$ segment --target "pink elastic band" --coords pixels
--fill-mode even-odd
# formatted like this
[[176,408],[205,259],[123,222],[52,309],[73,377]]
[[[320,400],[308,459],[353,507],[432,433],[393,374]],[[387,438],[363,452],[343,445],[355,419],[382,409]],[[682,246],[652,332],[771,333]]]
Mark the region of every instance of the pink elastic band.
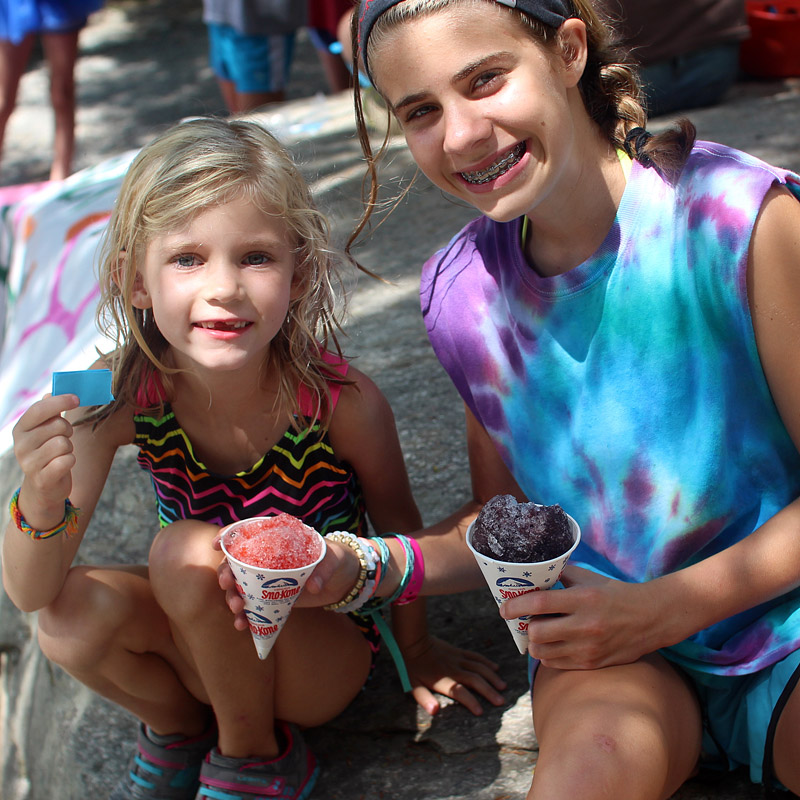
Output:
[[423,585],[425,571],[423,555],[418,541],[413,536],[407,536],[406,540],[410,546],[414,553],[414,562],[412,575],[405,589],[401,595],[394,603],[394,605],[403,605],[408,604],[416,600]]

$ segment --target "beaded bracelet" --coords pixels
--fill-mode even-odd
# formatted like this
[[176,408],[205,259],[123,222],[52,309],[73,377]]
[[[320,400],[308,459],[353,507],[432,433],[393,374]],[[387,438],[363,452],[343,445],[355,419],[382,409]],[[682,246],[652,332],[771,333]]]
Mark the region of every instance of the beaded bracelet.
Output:
[[324,606],[324,610],[335,611],[346,606],[354,600],[360,592],[364,585],[367,579],[368,566],[366,556],[357,536],[353,534],[344,532],[335,532],[327,534],[325,538],[345,544],[354,550],[359,561],[360,567],[359,574],[353,587],[346,597],[335,603]]
[[420,545],[416,539],[412,537],[405,537],[414,554],[413,566],[410,578],[406,587],[399,597],[394,601],[394,605],[403,605],[408,604],[416,600],[422,587],[425,572],[424,561]]
[[373,596],[384,577],[384,564],[380,554],[370,538],[358,537],[367,558],[368,566],[367,579],[361,593],[364,597],[364,603]]
[[366,539],[359,537],[357,541],[363,550],[367,568],[365,581],[353,599],[343,605],[333,609],[338,613],[349,613],[354,612],[362,608],[374,594],[379,573],[380,559],[376,548]]
[[79,509],[73,506],[69,499],[65,499],[65,512],[63,521],[50,530],[41,531],[34,528],[27,523],[20,510],[18,504],[20,488],[12,496],[9,506],[10,515],[17,528],[34,540],[43,540],[64,533],[68,539],[73,533],[77,532]]

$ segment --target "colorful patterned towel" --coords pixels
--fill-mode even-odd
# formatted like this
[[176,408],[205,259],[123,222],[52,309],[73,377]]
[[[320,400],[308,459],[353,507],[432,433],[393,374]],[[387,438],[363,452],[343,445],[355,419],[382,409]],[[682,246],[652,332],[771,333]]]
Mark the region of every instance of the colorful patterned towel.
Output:
[[108,349],[108,343],[99,332],[94,319],[98,293],[96,266],[98,247],[122,179],[136,151],[132,151],[72,175],[66,181],[0,188],[0,279],[3,289],[0,298],[0,454],[12,446],[11,430],[31,402],[50,390],[52,371],[86,369],[97,357],[96,348]]

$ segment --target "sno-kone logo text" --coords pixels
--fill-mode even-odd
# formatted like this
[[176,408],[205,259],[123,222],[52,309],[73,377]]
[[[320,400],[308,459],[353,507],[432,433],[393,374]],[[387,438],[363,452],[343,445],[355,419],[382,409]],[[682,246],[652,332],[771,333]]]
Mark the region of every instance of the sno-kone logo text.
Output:
[[261,599],[272,601],[283,601],[291,599],[300,593],[301,589],[297,580],[293,578],[283,577],[278,577],[261,583]]

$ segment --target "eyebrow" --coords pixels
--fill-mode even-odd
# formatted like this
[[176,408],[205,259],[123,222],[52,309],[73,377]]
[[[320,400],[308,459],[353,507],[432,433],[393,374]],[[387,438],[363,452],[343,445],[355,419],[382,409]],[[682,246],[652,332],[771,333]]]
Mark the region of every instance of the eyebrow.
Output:
[[[508,51],[500,51],[494,53],[488,54],[474,61],[467,64],[452,76],[450,83],[455,84],[461,82],[475,72],[483,68],[489,63],[501,58],[511,55]],[[410,94],[404,97],[396,104],[392,106],[393,111],[397,111],[407,106],[423,100],[428,96],[427,92],[422,91]]]

